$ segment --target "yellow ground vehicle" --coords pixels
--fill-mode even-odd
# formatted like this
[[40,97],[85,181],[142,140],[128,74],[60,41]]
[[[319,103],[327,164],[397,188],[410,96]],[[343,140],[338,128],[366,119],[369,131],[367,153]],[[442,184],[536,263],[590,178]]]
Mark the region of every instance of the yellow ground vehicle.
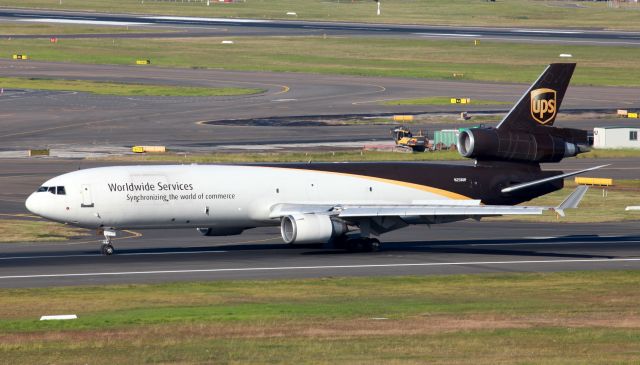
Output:
[[414,136],[412,132],[408,128],[404,126],[400,126],[395,128],[391,129],[391,134],[396,144],[396,146],[404,150],[411,152],[417,151],[418,152],[424,152],[427,146],[428,142],[426,137],[421,130]]

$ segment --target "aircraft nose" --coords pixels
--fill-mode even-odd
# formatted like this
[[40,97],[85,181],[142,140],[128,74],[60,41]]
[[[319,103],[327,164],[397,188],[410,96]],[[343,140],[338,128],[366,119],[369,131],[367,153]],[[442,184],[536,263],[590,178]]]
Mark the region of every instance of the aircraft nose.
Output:
[[27,199],[25,202],[25,206],[31,213],[38,214],[38,206],[37,201],[36,203],[37,198],[33,192]]

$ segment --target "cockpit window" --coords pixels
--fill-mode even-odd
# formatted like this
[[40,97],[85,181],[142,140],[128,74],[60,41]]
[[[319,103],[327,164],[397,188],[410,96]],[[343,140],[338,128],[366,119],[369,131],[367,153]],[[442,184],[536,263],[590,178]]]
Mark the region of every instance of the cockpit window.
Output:
[[48,192],[52,194],[61,195],[66,195],[66,190],[64,186],[56,186],[58,187],[53,186],[49,187],[45,186],[42,186],[38,188],[37,192]]

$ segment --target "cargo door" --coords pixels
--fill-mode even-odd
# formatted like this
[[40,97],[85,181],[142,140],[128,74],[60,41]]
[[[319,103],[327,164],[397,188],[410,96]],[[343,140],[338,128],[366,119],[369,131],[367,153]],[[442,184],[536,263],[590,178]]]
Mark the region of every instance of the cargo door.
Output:
[[86,184],[85,184],[81,186],[81,192],[82,198],[81,207],[83,208],[87,208],[94,207],[94,205],[92,197],[91,189],[90,185]]

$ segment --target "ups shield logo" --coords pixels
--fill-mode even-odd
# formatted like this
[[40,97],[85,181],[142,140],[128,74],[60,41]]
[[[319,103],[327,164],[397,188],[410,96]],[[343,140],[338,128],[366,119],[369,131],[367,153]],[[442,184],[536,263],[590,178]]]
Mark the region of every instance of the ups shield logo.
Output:
[[530,95],[531,101],[531,114],[534,120],[543,125],[553,121],[556,115],[556,90],[545,88],[541,88],[531,91]]

